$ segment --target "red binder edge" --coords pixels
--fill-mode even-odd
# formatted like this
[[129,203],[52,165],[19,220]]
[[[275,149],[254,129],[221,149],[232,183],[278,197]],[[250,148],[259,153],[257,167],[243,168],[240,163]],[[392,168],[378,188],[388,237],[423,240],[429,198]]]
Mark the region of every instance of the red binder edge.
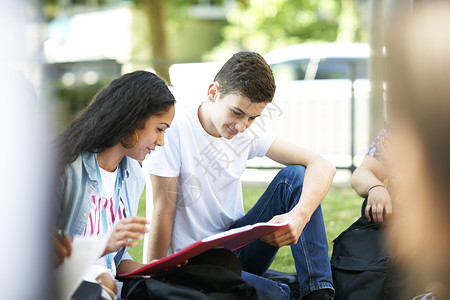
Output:
[[215,247],[221,247],[234,251],[256,240],[262,236],[284,227],[288,225],[292,220],[281,223],[273,224],[263,223],[259,223],[229,230],[221,233],[216,234],[202,240],[198,241],[178,252],[148,264],[132,272],[117,275],[117,278],[121,278],[154,275],[174,268],[178,265],[191,258]]

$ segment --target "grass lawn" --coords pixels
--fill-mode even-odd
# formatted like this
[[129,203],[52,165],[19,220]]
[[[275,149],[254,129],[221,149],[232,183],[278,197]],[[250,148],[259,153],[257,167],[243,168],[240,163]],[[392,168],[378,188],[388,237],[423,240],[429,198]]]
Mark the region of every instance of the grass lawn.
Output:
[[[332,245],[332,241],[337,236],[359,217],[362,200],[350,187],[340,187],[332,187],[322,203],[322,207],[327,235],[329,244],[329,253],[331,256]],[[295,267],[289,247],[282,247],[279,251],[271,267],[273,269],[285,272],[295,272]],[[243,190],[245,211],[249,210],[266,189],[262,187],[244,187]],[[140,241],[138,245],[130,249],[130,255],[137,261],[142,262],[143,241]],[[145,190],[139,202],[138,216],[145,216]]]

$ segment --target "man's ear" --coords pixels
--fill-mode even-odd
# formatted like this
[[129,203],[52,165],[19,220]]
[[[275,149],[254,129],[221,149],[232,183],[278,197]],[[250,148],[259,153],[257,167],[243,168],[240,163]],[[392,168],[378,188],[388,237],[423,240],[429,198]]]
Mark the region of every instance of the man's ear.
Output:
[[212,102],[215,102],[218,98],[219,94],[219,86],[217,82],[214,82],[210,84],[208,90],[208,100]]

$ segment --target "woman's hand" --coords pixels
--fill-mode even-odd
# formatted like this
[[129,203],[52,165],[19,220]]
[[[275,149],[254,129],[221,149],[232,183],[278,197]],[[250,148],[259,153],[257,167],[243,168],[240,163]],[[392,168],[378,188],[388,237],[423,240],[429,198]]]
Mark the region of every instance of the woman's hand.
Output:
[[130,217],[121,220],[114,226],[103,255],[118,251],[124,247],[129,247],[137,245],[138,242],[135,240],[142,240],[144,234],[149,232],[149,227],[145,226],[150,223],[148,220],[142,217]]
[[376,186],[369,191],[367,199],[367,204],[365,210],[365,217],[370,223],[371,219],[370,214],[370,210],[372,210],[373,222],[383,222],[387,218],[389,218],[392,213],[392,201],[389,193],[384,186]]
[[56,267],[63,263],[66,257],[70,257],[72,250],[71,242],[69,238],[65,235],[61,234],[57,229],[54,229],[54,238],[55,256],[54,260],[55,266]]

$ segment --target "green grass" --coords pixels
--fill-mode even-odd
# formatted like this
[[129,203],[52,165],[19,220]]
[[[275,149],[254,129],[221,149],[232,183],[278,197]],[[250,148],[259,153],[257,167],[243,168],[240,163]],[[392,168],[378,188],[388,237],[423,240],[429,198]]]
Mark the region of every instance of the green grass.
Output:
[[[350,187],[332,187],[322,203],[322,209],[324,217],[325,227],[328,241],[329,251],[329,257],[331,255],[333,240],[336,237],[359,217],[362,200]],[[288,246],[280,248],[270,268],[276,270],[286,272],[295,272],[295,267],[290,248]],[[265,188],[253,188],[251,189],[244,189],[244,204],[247,211],[258,199],[260,195],[264,192]]]
[[[129,249],[129,253],[134,260],[138,262],[142,262],[143,254],[143,240],[142,240],[137,243],[139,244]],[[139,203],[137,215],[145,217],[146,213],[145,202],[146,189],[145,191],[145,188],[140,198]]]
[[[332,244],[332,240],[336,237],[359,217],[362,200],[350,187],[332,187],[322,203],[322,207],[329,248],[329,253],[331,256]],[[295,272],[295,267],[289,247],[282,247],[279,251],[270,269],[286,272]],[[243,187],[244,207],[245,211],[249,210],[259,198],[266,189],[262,187]],[[137,261],[142,262],[143,244],[141,240],[138,245],[130,249],[129,254]],[[145,216],[145,190],[139,202],[138,216]]]

